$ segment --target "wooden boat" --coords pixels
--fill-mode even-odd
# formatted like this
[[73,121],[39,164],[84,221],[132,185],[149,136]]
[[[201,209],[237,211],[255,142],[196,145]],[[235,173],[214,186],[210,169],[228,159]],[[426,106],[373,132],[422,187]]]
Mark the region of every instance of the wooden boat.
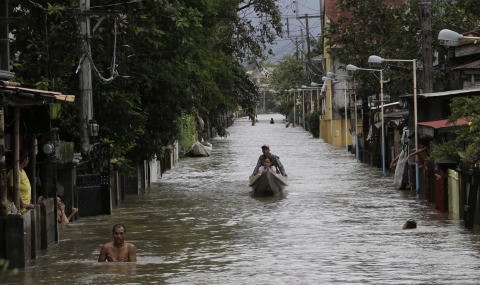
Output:
[[252,187],[255,195],[274,195],[279,193],[283,191],[286,185],[288,187],[288,178],[281,175],[280,174],[276,175],[269,171],[267,171],[258,176],[258,174],[254,176],[249,178],[249,186]]
[[198,141],[193,145],[191,150],[192,156],[195,156],[206,157],[211,155],[212,148],[212,144],[211,144],[207,142],[200,142]]

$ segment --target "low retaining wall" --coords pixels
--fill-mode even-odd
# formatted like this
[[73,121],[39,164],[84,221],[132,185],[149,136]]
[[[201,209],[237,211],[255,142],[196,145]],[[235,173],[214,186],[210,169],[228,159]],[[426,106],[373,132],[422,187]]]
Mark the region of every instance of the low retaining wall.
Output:
[[54,198],[48,198],[37,205],[37,209],[27,211],[21,215],[9,215],[5,217],[0,217],[0,258],[9,260],[9,268],[25,268],[28,261],[36,257],[36,254],[39,249],[45,249],[51,244],[58,240],[57,222],[55,213],[54,202]]

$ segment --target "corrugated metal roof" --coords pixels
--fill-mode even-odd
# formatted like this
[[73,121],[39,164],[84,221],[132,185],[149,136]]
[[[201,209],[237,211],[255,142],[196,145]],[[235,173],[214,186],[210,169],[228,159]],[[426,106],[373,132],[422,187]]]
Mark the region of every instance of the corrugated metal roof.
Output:
[[[459,90],[455,90],[439,92],[417,94],[417,98],[426,98],[445,97],[459,97],[469,95],[475,96],[479,96],[480,94],[480,89],[461,89]],[[407,95],[398,96],[401,98],[413,98],[414,94],[409,94]]]
[[461,65],[454,68],[451,70],[457,70],[474,69],[480,69],[480,60],[478,60],[467,64]]
[[454,127],[462,125],[468,124],[469,121],[465,118],[460,118],[454,123],[447,124],[448,119],[439,120],[426,122],[422,122],[418,123],[419,126],[423,126],[430,127],[436,129],[447,128]]

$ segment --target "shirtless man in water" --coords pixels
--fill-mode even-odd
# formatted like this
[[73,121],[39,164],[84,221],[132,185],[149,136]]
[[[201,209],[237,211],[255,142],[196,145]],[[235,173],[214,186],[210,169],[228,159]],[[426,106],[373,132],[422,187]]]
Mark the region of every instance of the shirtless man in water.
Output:
[[107,260],[110,262],[136,262],[136,250],[134,245],[129,243],[125,243],[126,233],[126,227],[120,224],[118,224],[113,227],[112,233],[114,240],[112,243],[108,243],[104,245],[101,249],[99,259],[98,257],[98,262],[104,262]]

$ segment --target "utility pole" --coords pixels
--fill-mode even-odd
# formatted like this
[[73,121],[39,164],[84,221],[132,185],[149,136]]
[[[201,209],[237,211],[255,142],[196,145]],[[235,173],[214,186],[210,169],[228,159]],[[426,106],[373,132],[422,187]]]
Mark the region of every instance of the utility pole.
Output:
[[309,35],[310,35],[309,29],[308,14],[305,14],[306,24],[306,32],[307,50],[307,61],[310,66],[310,39]]
[[[78,22],[79,35],[78,38],[78,53],[80,62],[77,70],[79,71],[79,96],[78,100],[79,104],[79,134],[82,153],[86,154],[89,150],[91,145],[91,140],[98,136],[99,127],[93,119],[92,76],[92,65],[97,75],[106,83],[111,82],[116,76],[115,61],[112,66],[112,76],[107,79],[102,77],[97,69],[91,61],[91,35],[100,25],[107,15],[118,15],[118,11],[90,11],[90,0],[79,0],[79,9],[75,11]],[[90,19],[90,15],[100,15],[95,26],[91,31]],[[115,38],[116,36],[116,22],[115,24]]]
[[301,58],[303,61],[304,57],[305,49],[305,44],[303,32],[303,31],[302,27],[300,30],[301,34],[301,43],[302,45],[301,52],[302,50],[301,54]]
[[432,37],[431,28],[432,24],[431,19],[431,1],[427,0],[421,1],[422,9],[422,41],[423,67],[423,93],[433,93],[433,65],[432,42]]
[[90,15],[86,12],[90,10],[90,0],[79,0],[79,6],[80,10],[78,14],[80,28],[79,45],[79,56],[81,63],[79,73],[79,102],[80,106],[79,111],[79,129],[80,141],[82,153],[87,153],[90,147],[89,124],[93,117],[92,94],[92,80],[90,56],[90,44],[91,40],[90,29]]
[[299,60],[299,51],[298,44],[298,40],[299,39],[295,38],[296,53],[296,57],[297,61]]

